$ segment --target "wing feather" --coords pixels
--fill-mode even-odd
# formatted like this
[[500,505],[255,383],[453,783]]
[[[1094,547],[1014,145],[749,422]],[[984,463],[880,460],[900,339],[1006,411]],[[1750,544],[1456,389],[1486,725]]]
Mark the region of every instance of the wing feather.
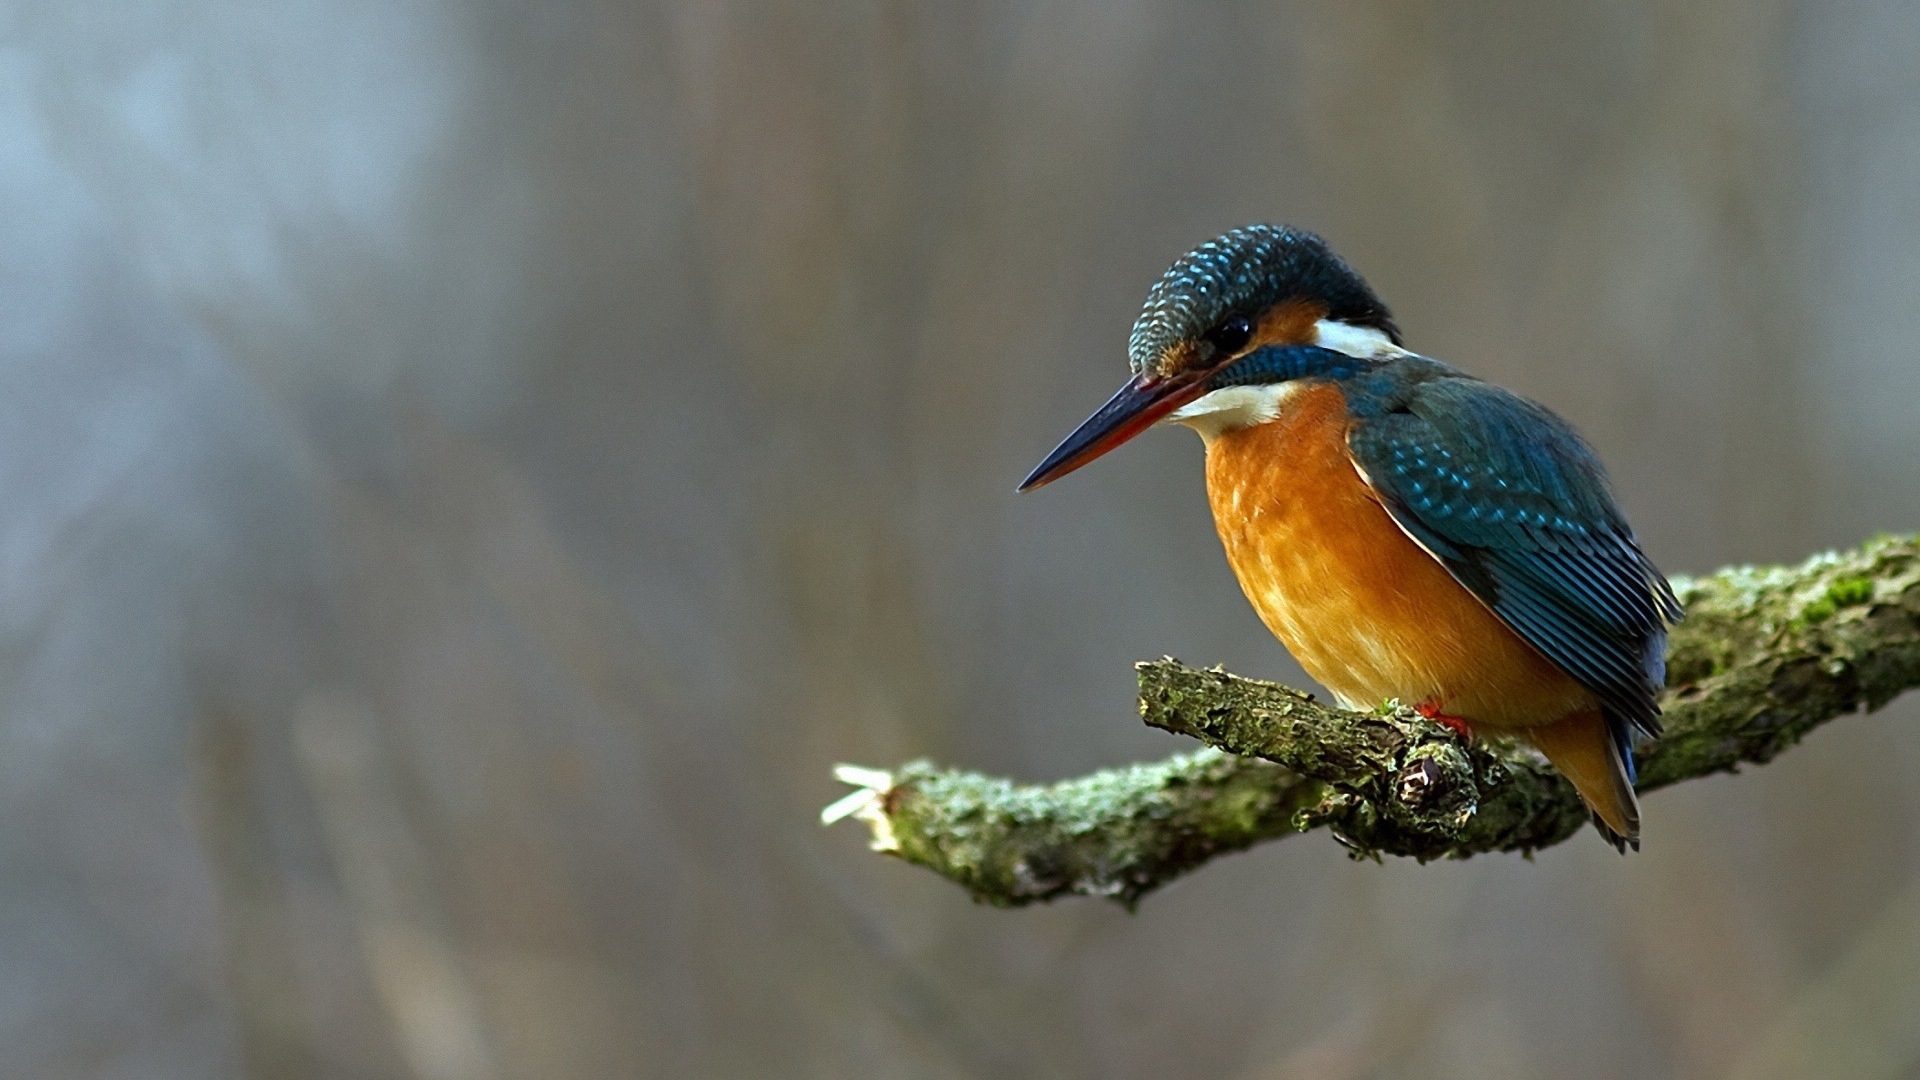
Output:
[[1667,628],[1682,612],[1664,577],[1647,559],[1611,495],[1603,468],[1594,453],[1562,419],[1530,401],[1420,358],[1414,367],[1380,376],[1360,395],[1348,446],[1358,468],[1395,520],[1514,631],[1597,695],[1628,763],[1632,730],[1657,735]]

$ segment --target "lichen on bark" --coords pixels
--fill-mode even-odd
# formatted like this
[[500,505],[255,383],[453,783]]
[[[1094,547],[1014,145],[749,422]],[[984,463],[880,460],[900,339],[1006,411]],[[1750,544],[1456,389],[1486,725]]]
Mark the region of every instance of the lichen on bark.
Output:
[[[825,812],[823,819],[857,816],[873,829],[874,847],[954,879],[982,902],[1014,906],[1071,894],[1109,896],[1128,904],[1210,859],[1285,835],[1325,827],[1357,856],[1404,855],[1424,860],[1547,847],[1580,831],[1588,816],[1572,787],[1533,750],[1509,742],[1468,740],[1389,702],[1372,714],[1334,708],[1283,685],[1190,667],[1169,658],[1138,664],[1141,717],[1151,726],[1198,739],[1212,749],[1045,785],[1025,785],[917,761],[890,772],[844,767],[840,775],[857,789]],[[1641,792],[1771,759],[1824,721],[1864,708],[1875,709],[1920,681],[1920,541],[1885,536],[1851,552],[1816,556],[1795,567],[1739,567],[1673,583],[1689,613],[1670,638],[1663,735],[1638,753]]]

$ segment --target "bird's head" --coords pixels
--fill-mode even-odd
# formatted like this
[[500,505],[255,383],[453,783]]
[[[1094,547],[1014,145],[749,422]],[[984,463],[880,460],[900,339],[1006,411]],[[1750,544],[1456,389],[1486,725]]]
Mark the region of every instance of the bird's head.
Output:
[[1256,420],[1279,396],[1272,390],[1301,379],[1353,370],[1399,352],[1399,334],[1390,313],[1359,275],[1314,234],[1278,225],[1254,225],[1230,231],[1179,258],[1151,289],[1128,342],[1132,378],[1035,468],[1019,488],[1027,491],[1072,472],[1165,418],[1190,423],[1205,434]]

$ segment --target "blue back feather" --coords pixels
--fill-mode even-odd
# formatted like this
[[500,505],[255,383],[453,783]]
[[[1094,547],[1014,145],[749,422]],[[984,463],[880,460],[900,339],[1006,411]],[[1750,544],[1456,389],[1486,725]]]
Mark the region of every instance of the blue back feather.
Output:
[[1661,573],[1646,558],[1610,493],[1602,464],[1570,426],[1543,407],[1426,358],[1408,356],[1340,379],[1354,423],[1349,436],[1349,451],[1395,520],[1518,634],[1598,696],[1631,775],[1631,732],[1657,734],[1667,626],[1681,617],[1681,608]]

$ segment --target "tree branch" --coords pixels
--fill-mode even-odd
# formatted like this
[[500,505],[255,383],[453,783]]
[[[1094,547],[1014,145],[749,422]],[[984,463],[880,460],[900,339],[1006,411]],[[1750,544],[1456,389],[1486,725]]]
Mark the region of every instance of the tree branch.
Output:
[[[1587,813],[1570,785],[1532,749],[1507,741],[1468,741],[1402,707],[1366,714],[1330,707],[1286,686],[1183,665],[1171,658],[1138,664],[1141,715],[1150,726],[1199,739],[1213,749],[1047,785],[1029,786],[916,761],[890,773],[843,765],[837,775],[859,789],[822,813],[825,821],[857,816],[873,829],[873,846],[956,880],[982,902],[1010,907],[1070,894],[1110,896],[1129,904],[1211,858],[1296,832],[1325,827],[1357,856],[1407,855],[1421,860],[1540,848],[1563,841],[1587,823]],[[1880,706],[1920,681],[1920,539],[1888,537],[1844,554],[1819,555],[1794,568],[1731,568],[1702,579],[1674,581],[1689,614],[1671,635],[1663,737],[1639,752],[1640,791],[1772,759],[1815,727],[1839,715]]]

